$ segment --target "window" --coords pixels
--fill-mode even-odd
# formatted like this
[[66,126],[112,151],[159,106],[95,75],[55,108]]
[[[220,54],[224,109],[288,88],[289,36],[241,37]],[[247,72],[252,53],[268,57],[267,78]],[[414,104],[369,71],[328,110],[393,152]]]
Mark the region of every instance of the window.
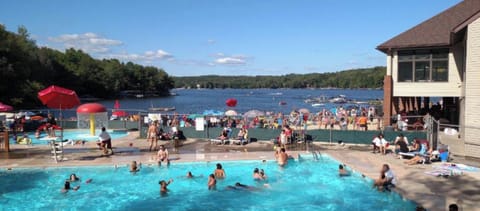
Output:
[[398,82],[444,82],[448,81],[448,49],[434,49],[430,50],[421,50],[399,51],[398,54],[398,76],[397,78]]

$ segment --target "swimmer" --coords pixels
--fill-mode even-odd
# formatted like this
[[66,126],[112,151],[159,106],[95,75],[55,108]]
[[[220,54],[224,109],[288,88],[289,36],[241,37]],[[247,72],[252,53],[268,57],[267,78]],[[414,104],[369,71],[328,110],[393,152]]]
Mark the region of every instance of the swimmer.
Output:
[[339,167],[339,176],[348,176],[350,175],[348,171],[345,169],[344,170],[344,165],[340,164]]
[[216,170],[215,168],[214,174],[215,178],[220,179],[222,179],[226,177],[226,173],[225,172],[223,168],[222,170],[222,165],[219,163],[216,164]]
[[194,178],[194,177],[190,171],[188,172],[187,173],[186,178]]
[[89,178],[91,179],[86,180],[85,183],[87,184],[91,183],[93,179]]
[[170,179],[168,182],[164,180],[159,181],[160,187],[160,194],[163,196],[165,196],[168,192],[169,191],[167,187],[169,184],[173,182],[173,179]]
[[288,159],[288,155],[285,151],[285,148],[281,148],[279,153],[277,157],[277,161],[279,165],[279,166],[284,167],[286,165],[287,165]]
[[135,173],[139,171],[140,171],[141,163],[137,166],[137,162],[136,161],[132,161],[132,163],[130,165],[130,172]]
[[251,186],[250,186],[236,182],[234,186],[230,186],[230,185],[225,188],[228,190],[250,190],[248,191],[258,190],[258,188]]
[[60,191],[63,193],[65,193],[69,191],[67,190],[72,190],[77,191],[80,187],[81,186],[76,186],[72,188],[71,189],[70,183],[67,179],[64,184],[64,188]]
[[266,180],[267,178],[267,177],[263,169],[260,169],[260,175],[263,180]]
[[216,190],[216,180],[214,174],[210,174],[209,176],[208,183],[208,190]]
[[253,172],[253,179],[256,180],[263,180],[263,178],[260,174],[260,172],[258,168],[255,168]]
[[79,181],[81,179],[77,177],[76,174],[71,174],[69,180],[71,182]]

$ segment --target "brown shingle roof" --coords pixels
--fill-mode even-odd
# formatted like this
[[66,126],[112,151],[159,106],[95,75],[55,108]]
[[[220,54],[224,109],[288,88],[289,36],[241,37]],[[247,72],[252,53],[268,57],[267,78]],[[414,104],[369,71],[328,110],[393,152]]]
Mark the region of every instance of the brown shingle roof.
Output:
[[377,46],[377,49],[381,51],[386,52],[390,49],[425,47],[435,47],[451,45],[451,33],[459,26],[464,24],[465,22],[472,21],[473,17],[480,12],[480,0],[465,0],[456,5],[431,18],[416,26]]

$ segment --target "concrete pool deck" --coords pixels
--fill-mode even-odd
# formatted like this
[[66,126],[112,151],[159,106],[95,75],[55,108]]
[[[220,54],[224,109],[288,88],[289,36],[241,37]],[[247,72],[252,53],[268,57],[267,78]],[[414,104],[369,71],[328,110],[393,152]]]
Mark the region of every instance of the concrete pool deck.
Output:
[[[315,143],[308,146],[308,150],[318,152],[329,155],[365,176],[375,179],[379,176],[381,165],[385,163],[389,164],[397,176],[398,182],[396,190],[406,198],[413,200],[429,210],[445,210],[450,203],[457,203],[465,210],[478,210],[477,201],[480,201],[480,172],[466,172],[462,175],[447,178],[431,176],[423,172],[431,170],[440,163],[410,166],[404,164],[403,160],[391,155],[372,154],[369,146],[361,145],[349,145],[345,146]],[[0,168],[38,167],[98,165],[123,165],[135,160],[144,164],[156,165],[154,159],[156,152],[148,152],[148,142],[144,139],[137,139],[139,132],[131,132],[128,136],[113,141],[115,154],[110,156],[101,156],[101,152],[94,142],[88,142],[83,145],[69,145],[64,148],[64,160],[57,163],[51,158],[49,146],[45,145],[26,146],[22,145],[11,145],[11,152],[0,152]],[[175,150],[169,141],[159,141],[159,145],[165,143],[170,153],[170,158],[175,160],[171,162],[199,162],[237,160],[274,160],[273,143],[260,141],[243,146],[231,145],[216,145],[204,140],[188,139],[182,146]],[[307,154],[304,144],[286,149],[289,153],[296,157],[300,154]],[[455,156],[453,162],[477,166],[479,165],[478,161],[466,160],[460,156]]]

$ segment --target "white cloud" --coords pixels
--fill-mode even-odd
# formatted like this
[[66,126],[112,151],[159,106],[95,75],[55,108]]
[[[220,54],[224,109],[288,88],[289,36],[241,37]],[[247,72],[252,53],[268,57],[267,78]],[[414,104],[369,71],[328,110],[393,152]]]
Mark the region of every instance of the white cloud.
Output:
[[216,58],[213,62],[214,64],[221,65],[244,65],[248,64],[251,59],[252,58],[242,55],[233,55],[229,56],[224,54],[225,53],[216,53],[216,54],[212,56]]
[[106,38],[91,32],[88,32],[83,34],[66,34],[60,35],[56,37],[49,37],[48,40],[52,42],[59,43],[65,48],[72,48],[81,49],[86,52],[91,53],[105,53],[110,51],[112,46],[118,46],[124,44],[118,40],[110,39]]
[[173,59],[173,55],[163,50],[159,49],[155,51],[147,51],[142,54],[138,54],[132,53],[133,54],[125,53],[120,53],[107,55],[104,57],[110,58],[114,58],[127,61],[135,61],[146,62],[150,62],[158,60],[171,60]]
[[208,39],[210,40],[207,40],[207,43],[211,45],[213,45],[217,42],[216,41],[212,39]]

